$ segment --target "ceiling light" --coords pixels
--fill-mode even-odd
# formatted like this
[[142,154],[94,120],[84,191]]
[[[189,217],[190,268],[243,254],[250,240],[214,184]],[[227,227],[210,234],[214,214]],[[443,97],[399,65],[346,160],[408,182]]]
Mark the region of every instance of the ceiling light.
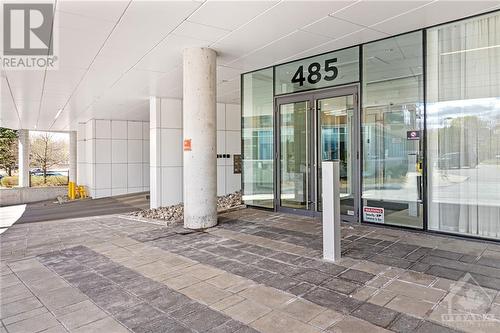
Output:
[[446,52],[440,54],[441,56],[454,54],[470,52],[476,51],[489,49],[496,48],[500,47],[500,44],[496,45],[495,45],[483,47],[475,48],[460,50],[456,51]]
[[63,109],[59,109],[57,113],[54,118],[55,119],[57,119],[60,115],[62,113]]

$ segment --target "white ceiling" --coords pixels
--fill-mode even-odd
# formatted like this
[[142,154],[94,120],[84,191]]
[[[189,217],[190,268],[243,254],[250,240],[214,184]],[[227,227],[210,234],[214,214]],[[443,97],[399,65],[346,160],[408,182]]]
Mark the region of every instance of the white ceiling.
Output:
[[214,48],[218,53],[218,102],[239,103],[239,75],[243,72],[381,38],[400,33],[500,8],[498,1],[376,1],[179,1],[79,1],[57,0],[55,31],[59,65],[58,70],[38,71],[21,71],[1,70],[1,98],[0,126],[44,130],[74,130],[77,123],[91,118],[144,120],[149,118],[148,101],[149,95],[182,98],[182,50],[187,47],[201,46]]

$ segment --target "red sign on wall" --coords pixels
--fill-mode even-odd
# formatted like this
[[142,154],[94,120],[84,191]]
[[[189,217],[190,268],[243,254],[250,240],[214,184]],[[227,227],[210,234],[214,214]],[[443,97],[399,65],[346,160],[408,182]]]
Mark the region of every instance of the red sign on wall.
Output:
[[183,144],[183,150],[186,151],[191,151],[192,149],[192,140],[190,139],[184,139]]

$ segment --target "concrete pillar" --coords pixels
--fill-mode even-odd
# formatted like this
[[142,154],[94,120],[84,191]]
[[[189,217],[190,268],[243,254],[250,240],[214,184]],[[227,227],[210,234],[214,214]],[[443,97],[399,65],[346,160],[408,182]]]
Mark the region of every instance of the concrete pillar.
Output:
[[71,182],[75,182],[77,181],[76,177],[77,173],[77,132],[75,131],[70,131],[69,134],[69,181]]
[[29,130],[21,129],[18,132],[18,158],[19,172],[18,187],[30,187],[30,168],[29,163],[30,165],[29,157],[30,151],[30,147]]
[[208,48],[190,48],[183,51],[183,124],[184,152],[183,156],[184,202],[184,227],[192,229],[208,228],[217,225],[217,195],[216,142],[216,52]]
[[150,120],[149,124],[150,128],[150,154],[149,152],[150,160],[149,162],[150,166],[150,208],[159,208],[162,204],[162,181],[161,177],[162,173],[161,162],[161,152],[162,154],[161,145],[161,99],[157,97],[150,97]]

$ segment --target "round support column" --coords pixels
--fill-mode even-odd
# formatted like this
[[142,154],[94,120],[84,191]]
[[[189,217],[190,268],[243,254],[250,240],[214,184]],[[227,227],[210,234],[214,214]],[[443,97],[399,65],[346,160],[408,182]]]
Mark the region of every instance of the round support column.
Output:
[[71,182],[75,182],[76,184],[77,179],[76,174],[77,176],[77,136],[76,131],[70,131],[69,134],[69,181]]
[[30,165],[29,167],[30,161],[29,157],[30,151],[30,147],[29,130],[23,129],[18,129],[18,165],[19,169],[18,186],[21,187],[30,187]]
[[183,169],[184,228],[199,229],[214,227],[217,223],[217,196],[216,141],[216,52],[208,48],[190,48],[183,51],[183,134],[184,140]]

